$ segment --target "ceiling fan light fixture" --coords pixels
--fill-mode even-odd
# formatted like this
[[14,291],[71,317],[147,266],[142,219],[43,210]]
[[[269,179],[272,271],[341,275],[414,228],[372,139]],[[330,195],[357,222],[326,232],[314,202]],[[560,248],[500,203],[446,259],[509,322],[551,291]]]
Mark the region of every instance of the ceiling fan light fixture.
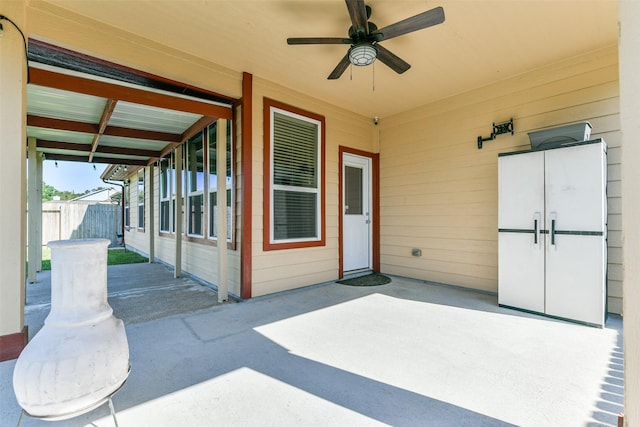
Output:
[[354,44],[349,50],[348,56],[350,61],[353,65],[360,66],[367,66],[371,64],[376,60],[377,56],[377,50],[375,46],[367,42]]

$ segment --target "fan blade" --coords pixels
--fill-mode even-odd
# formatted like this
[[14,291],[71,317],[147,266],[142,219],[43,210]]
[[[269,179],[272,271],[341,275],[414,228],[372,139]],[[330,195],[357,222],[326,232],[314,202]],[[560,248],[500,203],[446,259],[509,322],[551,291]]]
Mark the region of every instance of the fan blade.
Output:
[[369,31],[367,21],[367,15],[364,0],[345,0],[352,24],[353,28],[356,32],[364,31],[365,36],[369,34]]
[[443,7],[437,7],[430,10],[390,25],[374,32],[373,35],[381,35],[382,37],[377,41],[387,40],[391,38],[436,25],[443,23],[445,19]]
[[349,65],[350,61],[347,53],[341,60],[335,68],[328,77],[329,80],[341,78],[340,77]]
[[287,43],[290,45],[318,44],[351,44],[352,40],[348,38],[328,37],[316,37],[294,38],[287,38]]
[[408,70],[412,66],[406,62],[385,48],[379,44],[376,44],[377,52],[377,59],[378,59],[397,73],[401,74]]

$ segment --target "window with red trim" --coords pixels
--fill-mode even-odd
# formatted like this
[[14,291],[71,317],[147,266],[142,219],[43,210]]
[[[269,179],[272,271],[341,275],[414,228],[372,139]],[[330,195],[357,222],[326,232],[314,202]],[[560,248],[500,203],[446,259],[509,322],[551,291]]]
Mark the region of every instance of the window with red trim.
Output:
[[266,232],[265,249],[282,249],[286,248],[324,245],[324,118],[271,100],[265,100],[265,118],[268,122],[265,134],[265,195],[268,199],[265,204],[265,228]]

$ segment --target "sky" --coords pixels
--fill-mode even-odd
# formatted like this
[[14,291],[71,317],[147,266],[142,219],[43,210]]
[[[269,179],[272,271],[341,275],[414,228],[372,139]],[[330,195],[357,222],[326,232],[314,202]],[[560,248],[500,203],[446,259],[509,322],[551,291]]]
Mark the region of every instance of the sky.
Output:
[[58,190],[63,191],[72,191],[76,193],[82,193],[86,190],[93,189],[99,187],[107,187],[112,186],[105,183],[100,179],[100,176],[107,166],[106,164],[96,164],[94,171],[93,165],[85,162],[75,162],[57,161],[58,165],[56,168],[54,160],[45,160],[43,163],[43,182],[54,187]]

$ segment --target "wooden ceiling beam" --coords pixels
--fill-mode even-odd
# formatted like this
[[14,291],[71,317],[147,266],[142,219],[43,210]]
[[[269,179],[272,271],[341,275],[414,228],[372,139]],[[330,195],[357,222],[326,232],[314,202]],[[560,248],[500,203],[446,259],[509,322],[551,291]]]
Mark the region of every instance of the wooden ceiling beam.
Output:
[[48,87],[105,98],[125,101],[133,103],[209,116],[232,119],[232,108],[195,100],[164,94],[81,77],[58,73],[51,71],[33,67],[30,71],[30,84]]
[[94,135],[89,156],[89,162],[91,162],[93,158],[93,155],[98,147],[99,141],[106,128],[115,108],[118,101],[113,99],[108,99],[105,106],[103,113],[100,120],[98,124],[98,132]]
[[[94,134],[99,133],[99,126],[94,124],[32,115],[27,115],[27,125],[35,127]],[[182,135],[170,133],[144,130],[111,126],[106,126],[104,130],[103,135],[126,138],[143,139],[166,142],[180,142]]]
[[[117,154],[129,156],[146,157],[158,157],[162,151],[129,148],[125,147],[107,146],[102,145],[97,147],[96,154]],[[91,147],[89,144],[62,142],[64,141],[45,140],[37,139],[37,149],[69,150],[72,151],[81,151],[89,153]]]
[[[121,165],[141,166],[145,166],[149,163],[145,160],[129,159],[116,158],[112,157],[94,156],[92,163],[107,164],[111,164],[113,163]],[[77,155],[62,154],[52,153],[46,153],[46,160],[52,160],[82,162],[86,163],[88,160],[88,155],[81,156]]]
[[90,144],[78,143],[72,143],[60,141],[50,140],[45,140],[37,139],[37,149],[42,150],[42,149],[63,150],[79,151],[89,153],[90,149]]
[[59,119],[37,116],[31,115],[27,115],[27,126],[30,126],[44,128],[93,134],[97,133],[97,127],[95,124]]
[[148,162],[146,159],[137,159],[102,156],[101,154],[94,156],[93,163],[100,163],[113,164],[135,166],[147,166]]
[[117,137],[153,140],[167,142],[177,142],[181,139],[181,134],[177,134],[164,132],[145,130],[111,126],[107,126],[103,134],[105,135]]

